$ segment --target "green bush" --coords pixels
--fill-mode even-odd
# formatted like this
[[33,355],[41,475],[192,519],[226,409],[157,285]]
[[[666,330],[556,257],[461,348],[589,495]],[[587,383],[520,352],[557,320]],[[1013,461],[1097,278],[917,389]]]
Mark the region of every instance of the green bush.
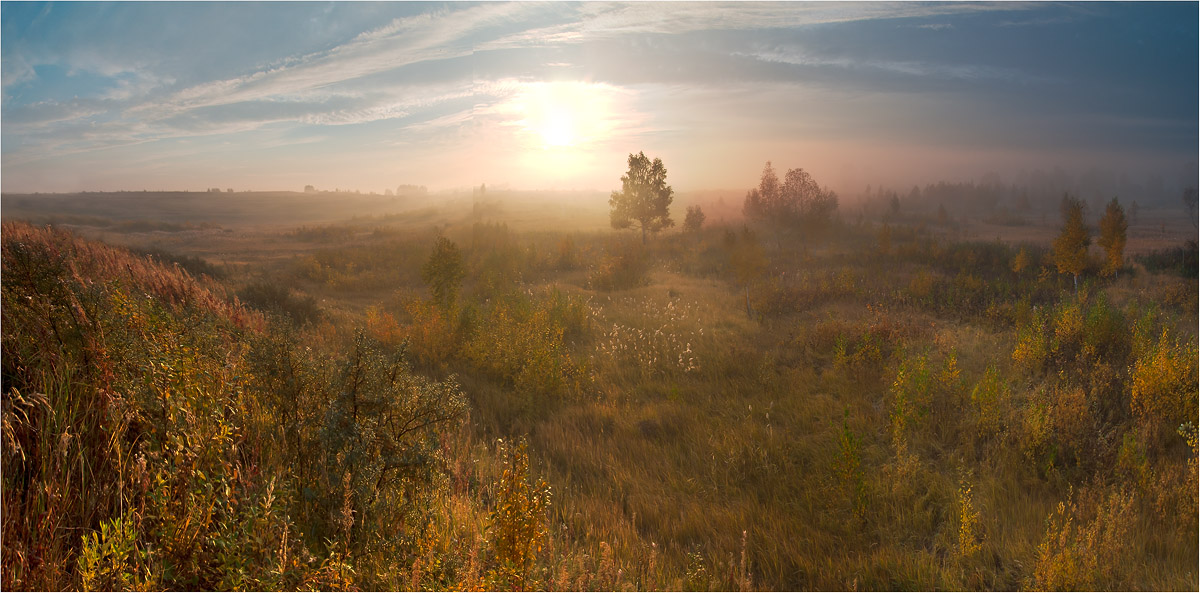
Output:
[[237,293],[238,298],[247,305],[268,313],[273,313],[285,316],[294,323],[301,325],[313,323],[320,320],[322,313],[314,298],[308,295],[300,296],[294,294],[292,290],[276,282],[257,282],[247,286]]
[[1171,248],[1156,250],[1136,258],[1151,272],[1163,272],[1177,275],[1184,278],[1197,278],[1200,273],[1200,250],[1195,240],[1189,240],[1185,244]]
[[644,285],[647,281],[646,275],[649,269],[649,259],[643,248],[635,244],[629,243],[610,248],[590,274],[588,280],[588,285],[591,289],[608,292],[628,289]]
[[994,436],[1002,433],[1005,429],[1005,411],[1008,404],[1007,400],[1010,396],[1009,387],[994,365],[990,365],[986,370],[984,375],[972,390],[970,395],[970,399],[974,407],[974,416],[976,420],[976,430],[981,434],[987,436]]
[[587,324],[586,308],[580,300],[562,297],[556,290],[547,297],[536,299],[525,293],[512,293],[493,302],[481,316],[472,336],[464,346],[464,355],[475,367],[515,388],[526,397],[559,396],[582,387],[588,380],[587,368],[571,356],[566,340],[568,329],[574,335],[582,334]]

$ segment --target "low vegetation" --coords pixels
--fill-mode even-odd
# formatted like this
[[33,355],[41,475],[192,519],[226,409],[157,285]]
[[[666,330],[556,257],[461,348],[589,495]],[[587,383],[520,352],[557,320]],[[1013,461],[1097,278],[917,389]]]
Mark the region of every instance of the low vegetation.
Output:
[[[521,230],[471,212],[433,230],[394,217],[261,234],[261,242],[286,241],[295,252],[244,266],[220,265],[186,253],[128,251],[54,228],[7,221],[3,228],[3,552],[0,586],[6,589],[497,589],[501,590],[1010,589],[1195,589],[1197,585],[1197,322],[1194,244],[1127,263],[1121,205],[1113,200],[1094,250],[1076,201],[1063,200],[1066,233],[1037,242],[969,241],[944,232],[945,208],[926,218],[837,216],[837,197],[796,168],[780,184],[769,165],[736,224],[690,209],[680,232],[667,232],[669,217],[626,207],[612,221],[640,228],[646,237],[608,231]],[[631,154],[629,176],[650,175],[646,205],[671,204],[662,163]]]

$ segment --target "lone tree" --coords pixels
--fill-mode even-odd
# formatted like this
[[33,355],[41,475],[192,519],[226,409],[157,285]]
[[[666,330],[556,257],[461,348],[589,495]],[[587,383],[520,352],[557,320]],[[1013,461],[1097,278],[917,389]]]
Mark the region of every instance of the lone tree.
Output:
[[628,158],[628,172],[621,178],[623,190],[612,192],[610,199],[612,228],[625,229],[636,223],[641,231],[643,244],[645,244],[647,231],[653,233],[674,224],[669,215],[669,207],[673,199],[673,189],[665,183],[667,172],[661,160],[656,158],[652,161],[641,152],[636,155],[630,154]]
[[1087,251],[1090,241],[1089,233],[1083,221],[1084,202],[1066,193],[1061,203],[1061,208],[1063,219],[1063,227],[1061,233],[1053,242],[1053,256],[1055,265],[1060,273],[1073,275],[1075,288],[1078,292],[1078,275],[1083,272],[1086,265]]
[[1105,214],[1100,223],[1100,234],[1097,242],[1105,251],[1105,262],[1101,272],[1105,276],[1114,276],[1124,265],[1123,254],[1127,239],[1126,234],[1128,226],[1124,212],[1116,197],[1107,205]]
[[702,227],[706,217],[700,206],[694,205],[687,208],[686,214],[683,226],[684,231],[691,232],[699,231]]
[[434,248],[429,258],[422,267],[422,277],[429,286],[434,302],[446,310],[451,309],[456,299],[460,286],[461,281],[465,273],[460,252],[455,244],[442,236],[438,236]]

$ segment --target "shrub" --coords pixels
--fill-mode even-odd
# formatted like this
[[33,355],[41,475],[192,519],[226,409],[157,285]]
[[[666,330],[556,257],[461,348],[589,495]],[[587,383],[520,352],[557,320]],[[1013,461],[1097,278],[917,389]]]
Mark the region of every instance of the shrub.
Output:
[[980,514],[973,501],[972,486],[964,477],[960,482],[956,495],[956,505],[957,535],[955,551],[960,558],[969,558],[977,554],[981,548],[981,536],[979,532],[979,522]]
[[321,317],[321,311],[312,296],[297,296],[288,288],[278,283],[270,282],[257,282],[247,286],[237,293],[238,298],[244,303],[264,312],[280,314],[286,317],[296,324],[302,325],[317,322]]
[[1084,313],[1082,304],[1077,300],[1063,302],[1056,308],[1053,320],[1053,337],[1050,345],[1055,352],[1076,351],[1081,344],[1084,332]]
[[1057,448],[1053,440],[1053,423],[1050,411],[1050,406],[1045,402],[1044,398],[1038,397],[1029,402],[1024,409],[1020,434],[1021,438],[1021,449],[1027,460],[1035,466],[1039,473],[1046,473],[1055,467],[1057,459]]
[[[846,300],[857,300],[862,294],[862,278],[856,273],[846,268],[815,270],[804,269],[771,275],[758,282],[758,277],[751,275],[744,280],[755,286],[753,294],[759,312],[767,316],[780,316],[791,313],[810,311],[828,303]],[[760,266],[756,273],[761,275],[764,269]]]
[[483,297],[492,297],[509,291],[521,278],[522,269],[549,268],[549,262],[544,262],[537,254],[536,245],[530,245],[527,251],[520,249],[514,236],[505,223],[488,223],[476,222],[472,227],[471,246],[469,251],[468,276],[473,280],[476,292]]
[[568,341],[581,339],[591,330],[592,322],[592,314],[587,302],[580,297],[567,295],[554,287],[540,297],[539,306],[547,310],[552,321],[563,328],[563,338]]
[[921,303],[928,303],[933,295],[937,280],[927,269],[921,269],[911,280],[908,287],[908,291],[912,298]]
[[459,346],[459,333],[453,323],[452,312],[444,310],[433,302],[419,299],[411,299],[404,305],[408,316],[408,323],[400,328],[400,334],[406,343],[415,363],[425,368],[441,368],[455,355]]
[[215,279],[223,279],[226,275],[223,269],[218,267],[199,257],[174,254],[160,249],[143,249],[134,251],[135,254],[141,255],[160,263],[178,266],[186,271],[194,277],[205,275]]
[[531,569],[542,548],[548,531],[546,514],[550,504],[550,488],[543,480],[531,481],[526,442],[522,440],[514,447],[501,444],[499,453],[503,459],[504,468],[495,486],[496,505],[492,513],[489,532],[496,564],[487,577],[490,587],[500,590],[525,590],[537,588],[538,584],[532,580]]
[[561,364],[566,357],[562,336],[562,328],[552,325],[546,311],[533,311],[523,315],[505,306],[495,306],[486,318],[476,337],[468,346],[467,356],[479,367],[489,371],[494,375],[509,381],[522,392],[556,393],[562,386],[563,370]]
[[492,303],[464,348],[464,356],[482,371],[514,387],[525,396],[563,395],[568,388],[580,389],[588,379],[585,366],[574,361],[563,338],[569,326],[576,332],[584,325],[582,304],[558,295],[535,302],[526,294],[513,293]]
[[1195,240],[1189,240],[1184,244],[1176,247],[1152,251],[1148,254],[1136,257],[1149,271],[1170,273],[1186,278],[1197,278],[1200,273],[1200,248]]
[[[1050,310],[1040,309],[1033,312],[1018,326],[1016,343],[1012,356],[1015,361],[1028,372],[1037,373],[1053,371],[1084,383],[1095,383],[1097,395],[1112,391],[1102,381],[1091,381],[1100,377],[1089,371],[1098,364],[1122,368],[1126,363],[1131,344],[1131,328],[1123,313],[1109,305],[1103,295],[1092,300],[1085,288],[1076,296],[1063,300]],[[1111,409],[1113,402],[1100,402]]]
[[974,406],[977,422],[977,428],[983,435],[995,435],[1001,433],[1003,429],[1003,406],[1009,395],[1009,388],[994,365],[989,365],[984,375],[971,391],[970,398]]
[[1087,310],[1084,322],[1082,345],[1083,353],[1093,360],[1102,360],[1123,363],[1130,352],[1131,333],[1129,324],[1121,310],[1110,306],[1102,292]]
[[[466,403],[455,381],[434,382],[411,373],[400,356],[382,351],[359,332],[346,359],[339,364],[338,374],[327,388],[332,397],[319,426],[319,457],[309,461],[297,459],[294,463],[315,463],[320,506],[333,512],[313,533],[342,543],[351,553],[400,544],[387,535],[415,517],[404,515],[419,513],[431,492],[425,487],[437,465],[435,431],[460,419]],[[391,505],[404,505],[406,513],[395,513]]]
[[1200,505],[1200,456],[1198,456],[1198,438],[1196,425],[1192,422],[1187,422],[1178,428],[1177,433],[1186,443],[1188,450],[1188,455],[1186,463],[1179,472],[1183,476],[1165,476],[1174,487],[1162,487],[1157,490],[1165,493],[1170,492],[1176,495],[1178,501],[1175,507],[1174,516],[1177,520],[1177,524],[1189,536],[1196,533],[1198,521],[1200,517],[1195,511]]
[[404,332],[394,316],[377,306],[371,306],[366,309],[366,331],[373,339],[390,346],[398,346],[404,338]]
[[1156,342],[1143,347],[1132,368],[1130,379],[1130,408],[1140,421],[1169,430],[1196,419],[1197,413],[1197,348],[1194,342],[1182,343],[1171,339],[1165,328]]
[[647,281],[646,275],[649,269],[649,260],[644,251],[636,245],[628,244],[623,247],[612,248],[601,260],[596,268],[589,274],[588,285],[591,289],[608,292],[627,289],[644,285]]
[[456,245],[444,237],[440,236],[436,239],[434,249],[422,268],[422,277],[429,286],[433,301],[445,310],[452,308],[457,298],[464,271],[462,257]]
[[927,364],[927,357],[923,355],[902,360],[891,388],[892,404],[890,414],[893,442],[898,456],[902,457],[907,452],[910,433],[917,420],[927,414],[929,410],[931,379]]
[[1061,502],[1046,520],[1046,534],[1037,551],[1037,559],[1034,566],[1031,587],[1040,590],[1096,590],[1121,588],[1120,581],[1127,553],[1128,539],[1134,514],[1134,500],[1132,494],[1118,489],[1099,501],[1082,508],[1070,493],[1066,502]]
[[1014,274],[1021,274],[1031,266],[1031,258],[1027,248],[1023,245],[1014,257],[1010,267]]
[[574,240],[569,236],[561,238],[557,245],[557,257],[555,265],[556,269],[565,271],[574,270],[580,267],[579,256]]
[[77,560],[82,589],[88,591],[113,590],[148,590],[157,588],[155,576],[151,572],[150,560],[147,551],[139,549],[131,513],[121,517],[116,517],[101,522],[99,531],[84,535],[82,550]]
[[318,250],[309,255],[298,257],[294,260],[292,273],[297,277],[313,281],[335,291],[358,293],[369,290],[392,290],[398,285],[410,285],[420,281],[419,267],[409,262],[421,262],[426,256],[424,237],[410,239],[376,242],[351,243]]
[[1195,283],[1187,282],[1172,282],[1162,287],[1158,297],[1163,305],[1170,307],[1184,313],[1193,312],[1197,310],[1198,306],[1198,298],[1200,295],[1196,289]]
[[1060,386],[1048,392],[1050,399],[1050,418],[1053,429],[1053,435],[1064,464],[1072,460],[1085,463],[1093,460],[1096,452],[1094,444],[1099,431],[1098,423],[1089,404],[1087,393],[1082,387]]

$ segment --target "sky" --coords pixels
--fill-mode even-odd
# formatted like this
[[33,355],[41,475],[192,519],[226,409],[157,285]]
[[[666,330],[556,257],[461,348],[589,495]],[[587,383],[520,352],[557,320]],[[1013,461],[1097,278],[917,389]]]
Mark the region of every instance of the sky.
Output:
[[1052,168],[1117,170],[1135,176],[1194,176],[1198,139],[1198,12],[1197,3],[633,3],[199,2],[43,3],[3,2],[1,18],[0,188],[6,192],[235,189],[246,190],[357,189],[368,193],[411,183],[435,190],[478,186],[523,189],[618,189],[629,152],[662,158],[676,190],[753,187],[768,159],[780,172],[801,166],[823,184],[846,190],[874,183],[910,184]]

